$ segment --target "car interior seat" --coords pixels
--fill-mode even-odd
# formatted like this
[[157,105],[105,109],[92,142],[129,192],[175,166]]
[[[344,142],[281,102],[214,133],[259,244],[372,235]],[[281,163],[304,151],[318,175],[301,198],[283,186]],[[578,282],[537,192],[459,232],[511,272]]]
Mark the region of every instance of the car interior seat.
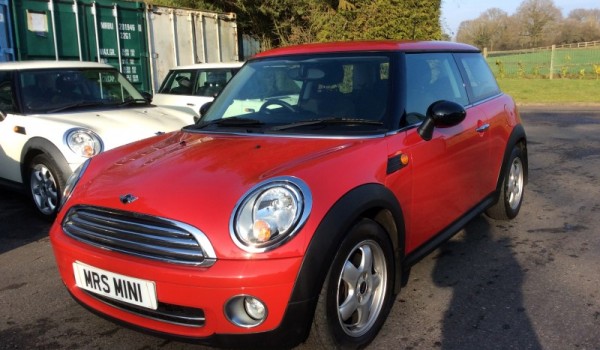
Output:
[[340,91],[340,86],[343,82],[345,74],[343,65],[338,64],[331,64],[323,68],[324,76],[313,83],[311,94],[306,100],[301,103],[301,108],[312,112],[321,117],[352,117],[354,114],[354,104],[350,96]]
[[80,90],[76,81],[77,77],[73,74],[62,74],[55,79],[57,79],[55,85],[57,90],[59,94],[57,98],[61,100],[68,101],[76,101],[82,98],[81,90]]
[[208,73],[207,79],[203,86],[198,91],[198,95],[214,97],[223,89],[227,82],[226,75],[219,72]]
[[172,88],[170,92],[174,94],[183,95],[187,95],[191,94],[191,89],[192,85],[190,79],[186,77],[180,77],[176,79],[178,84],[179,85],[173,88]]
[[352,94],[356,109],[355,113],[355,117],[365,119],[378,120],[382,119],[387,107],[388,93],[388,79],[382,80],[379,68],[379,64],[372,62],[354,64],[352,71]]

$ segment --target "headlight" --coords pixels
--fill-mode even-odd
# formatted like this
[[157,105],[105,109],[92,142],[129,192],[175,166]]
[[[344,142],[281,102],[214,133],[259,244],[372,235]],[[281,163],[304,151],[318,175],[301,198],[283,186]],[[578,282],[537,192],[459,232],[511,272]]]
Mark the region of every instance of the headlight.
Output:
[[75,153],[83,157],[89,158],[101,152],[103,148],[103,145],[101,140],[95,133],[90,130],[84,129],[70,129],[65,135],[65,141],[69,148]]
[[62,196],[59,208],[59,210],[70,197],[73,191],[79,180],[87,168],[90,162],[90,159],[88,159],[78,167],[68,179],[64,190]]
[[264,252],[275,248],[283,244],[297,233],[308,217],[312,204],[312,198],[307,185],[299,179],[290,177],[283,177],[270,180],[256,186],[238,202],[231,219],[230,228],[232,238],[237,246],[248,252]]

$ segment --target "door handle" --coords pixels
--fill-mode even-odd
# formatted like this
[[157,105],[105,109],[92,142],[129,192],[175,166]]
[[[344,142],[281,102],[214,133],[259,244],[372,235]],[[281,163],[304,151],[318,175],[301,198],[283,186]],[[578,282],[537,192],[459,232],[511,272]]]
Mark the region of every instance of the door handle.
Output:
[[192,107],[196,105],[193,103],[186,103],[186,105]]
[[490,125],[486,123],[482,125],[477,128],[476,127],[476,131],[480,133],[484,132],[489,129]]

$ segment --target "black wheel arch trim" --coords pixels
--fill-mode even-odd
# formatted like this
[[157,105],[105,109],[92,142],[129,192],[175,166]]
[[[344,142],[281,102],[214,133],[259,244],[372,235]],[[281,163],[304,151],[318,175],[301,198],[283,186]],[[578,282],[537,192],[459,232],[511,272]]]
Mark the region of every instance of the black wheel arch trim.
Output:
[[[323,282],[340,244],[349,230],[356,221],[363,217],[371,218],[383,227],[388,234],[394,246],[395,257],[397,266],[402,261],[404,249],[404,220],[400,205],[392,192],[383,185],[373,183],[359,186],[350,191],[338,200],[327,213],[319,225],[310,242],[297,277],[290,302],[298,302],[314,298],[319,295]],[[387,216],[381,211],[389,213],[391,217]]]
[[336,202],[321,221],[310,242],[305,255],[299,272],[283,319],[277,330],[286,333],[288,337],[295,337],[301,342],[308,337],[319,294],[337,250],[348,231],[360,218],[367,217],[381,225],[388,235],[393,245],[396,273],[394,277],[394,294],[398,293],[400,289],[402,268],[401,264],[404,258],[404,219],[400,205],[392,192],[383,185],[373,183],[359,186],[350,191]]
[[515,146],[520,145],[522,153],[523,159],[524,180],[524,184],[527,184],[528,180],[528,166],[527,143],[526,134],[524,128],[521,124],[518,124],[513,130],[510,135],[507,144],[504,154],[500,172],[498,178],[496,192],[499,196],[500,191],[503,181],[503,175],[505,174],[512,151]]
[[38,154],[46,154],[53,159],[59,170],[65,174],[65,178],[69,177],[72,171],[66,159],[60,150],[50,141],[41,137],[34,137],[27,141],[23,148],[21,155],[21,174],[24,186],[28,186],[29,182],[28,176],[28,168],[30,160]]

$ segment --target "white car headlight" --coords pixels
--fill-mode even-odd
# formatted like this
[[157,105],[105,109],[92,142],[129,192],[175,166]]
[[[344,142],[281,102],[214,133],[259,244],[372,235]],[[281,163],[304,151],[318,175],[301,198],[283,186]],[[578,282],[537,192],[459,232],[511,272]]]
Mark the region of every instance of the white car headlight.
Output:
[[103,145],[100,137],[90,130],[77,128],[76,129],[72,129],[66,132],[65,137],[65,141],[69,148],[75,153],[83,157],[89,158],[99,153],[103,150]]
[[307,185],[299,179],[291,177],[281,177],[266,181],[256,186],[248,192],[236,206],[231,219],[230,228],[232,238],[236,245],[247,252],[264,252],[278,247],[295,235],[306,221],[310,212],[312,204],[312,198]]

